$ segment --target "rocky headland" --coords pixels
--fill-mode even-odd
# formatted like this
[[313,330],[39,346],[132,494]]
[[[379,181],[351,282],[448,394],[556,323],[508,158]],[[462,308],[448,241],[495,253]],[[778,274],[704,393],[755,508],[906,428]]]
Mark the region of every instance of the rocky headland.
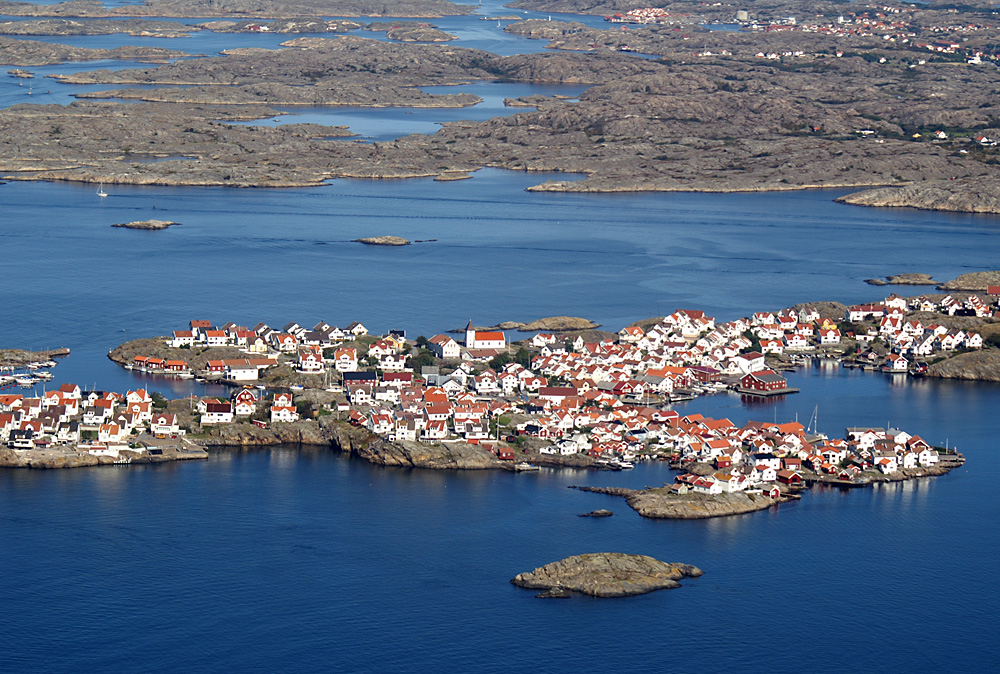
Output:
[[989,286],[1000,286],[1000,271],[981,271],[963,274],[955,279],[951,280],[940,285],[939,289],[946,291],[954,291],[985,292]]
[[154,337],[130,340],[113,348],[108,354],[109,359],[122,366],[131,364],[136,356],[145,356],[159,358],[166,360],[185,360],[193,370],[204,369],[208,360],[232,358],[247,358],[246,354],[235,346],[215,347],[176,348],[165,345],[169,337]]
[[705,573],[700,569],[689,564],[667,563],[648,556],[619,553],[594,553],[572,556],[515,576],[510,582],[518,587],[551,591],[574,592],[600,598],[633,596],[664,589],[672,589],[680,586],[679,580],[686,578],[697,578]]
[[936,363],[929,365],[928,376],[947,379],[954,379],[976,381],[1000,381],[1000,349],[988,349],[959,354]]
[[134,221],[126,223],[118,223],[111,225],[112,227],[155,231],[166,229],[172,226],[178,225],[181,223],[160,220],[145,220],[141,221]]
[[0,348],[0,366],[14,367],[18,367],[26,365],[30,363],[47,361],[53,358],[67,356],[71,351],[67,348],[62,348],[50,350],[39,351],[5,348]]
[[904,207],[928,210],[973,213],[1000,214],[1000,182],[969,177],[960,180],[942,181],[929,181],[903,187],[889,187],[865,190],[840,197],[835,200],[841,203],[874,207]]

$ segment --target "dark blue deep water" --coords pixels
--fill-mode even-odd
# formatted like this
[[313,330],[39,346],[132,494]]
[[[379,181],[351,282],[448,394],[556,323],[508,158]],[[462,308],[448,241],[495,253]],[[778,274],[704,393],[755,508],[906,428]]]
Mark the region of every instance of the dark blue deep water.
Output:
[[[965,452],[968,466],[941,478],[858,491],[813,490],[800,502],[742,517],[686,522],[643,520],[618,499],[566,489],[573,484],[643,487],[673,480],[665,465],[647,463],[629,472],[445,473],[378,468],[322,448],[215,452],[207,462],[54,471],[0,471],[0,674],[103,672],[730,672],[907,672],[963,669],[992,671],[996,664],[998,526],[993,511],[1000,471],[996,447],[1000,386],[887,377],[816,365],[789,378],[800,394],[749,407],[737,396],[719,395],[677,408],[733,419],[806,419],[818,408],[820,430],[839,437],[846,425],[894,425]],[[271,324],[362,321],[375,332],[403,326],[413,337],[462,326],[567,314],[590,318],[611,329],[677,308],[698,308],[724,319],[812,300],[865,301],[885,296],[862,279],[915,270],[946,280],[964,272],[998,267],[1000,218],[854,208],[831,202],[840,192],[734,195],[688,194],[581,195],[525,193],[524,188],[557,176],[482,170],[469,181],[334,182],[321,188],[284,190],[106,187],[110,197],[98,200],[92,186],[11,182],[0,186],[0,346],[73,349],[54,371],[55,381],[120,390],[140,384],[177,396],[202,391],[195,383],[140,379],[108,362],[106,352],[125,338],[166,334],[193,319]],[[699,565],[707,574],[677,590],[623,600],[542,601],[506,582],[514,575],[568,555],[605,550],[632,552]],[[367,138],[429,131],[463,111],[309,110],[292,119],[349,124]],[[46,74],[135,64],[105,62],[38,68],[31,97],[11,78],[0,83],[0,104],[69,102],[81,90],[41,78]],[[87,47],[153,43],[204,54],[247,44],[274,47],[286,36],[205,36],[154,41],[118,36],[64,40]],[[470,16],[434,22],[463,38],[457,44],[513,53],[542,49]],[[467,118],[504,114],[502,98],[552,90],[480,83],[470,88],[486,98]],[[383,233],[437,241],[396,249],[364,247],[349,240]],[[156,233],[110,228],[111,223],[148,218],[173,219],[183,225]],[[600,506],[617,512],[607,520],[575,517]],[[482,14],[509,13],[488,0]]]

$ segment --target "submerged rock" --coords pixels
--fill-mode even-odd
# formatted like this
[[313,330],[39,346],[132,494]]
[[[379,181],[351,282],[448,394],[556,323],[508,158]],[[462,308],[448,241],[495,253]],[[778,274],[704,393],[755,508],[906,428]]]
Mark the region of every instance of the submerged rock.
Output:
[[613,515],[612,511],[604,509],[599,509],[587,513],[583,513],[577,516],[582,517],[609,517]]
[[551,588],[553,589],[546,590],[536,595],[537,598],[570,598],[573,593],[562,588]]
[[146,220],[144,221],[135,221],[127,223],[117,223],[112,225],[112,227],[145,230],[161,230],[172,226],[179,225],[180,223],[168,221],[156,220]]
[[699,577],[704,572],[691,564],[667,563],[648,556],[619,553],[595,553],[574,556],[537,568],[530,572],[521,573],[511,580],[514,585],[530,589],[541,589],[549,591],[538,596],[557,597],[571,591],[597,597],[621,597],[648,593],[656,590],[680,587],[677,581],[685,577]]
[[409,240],[395,236],[378,236],[376,237],[367,237],[353,240],[353,242],[362,243],[368,245],[393,246],[403,246],[412,244]]

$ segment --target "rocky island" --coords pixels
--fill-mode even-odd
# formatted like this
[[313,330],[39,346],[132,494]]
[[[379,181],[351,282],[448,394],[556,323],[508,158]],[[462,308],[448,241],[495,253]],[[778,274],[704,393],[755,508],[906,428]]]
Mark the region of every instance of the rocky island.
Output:
[[367,25],[364,30],[379,32],[385,32],[389,39],[407,42],[424,42],[428,43],[445,42],[457,39],[457,36],[444,32],[431,24],[406,22],[394,23],[375,22]]
[[569,557],[515,576],[510,582],[519,587],[544,590],[556,593],[542,596],[563,596],[568,591],[601,598],[633,596],[660,590],[680,587],[679,579],[701,577],[704,572],[695,566],[677,563],[667,563],[648,556],[617,553],[593,553]]
[[0,36],[0,64],[5,65],[30,66],[42,66],[75,61],[110,60],[127,60],[151,63],[166,63],[170,60],[190,56],[184,52],[157,47],[125,46],[112,49],[94,49]]

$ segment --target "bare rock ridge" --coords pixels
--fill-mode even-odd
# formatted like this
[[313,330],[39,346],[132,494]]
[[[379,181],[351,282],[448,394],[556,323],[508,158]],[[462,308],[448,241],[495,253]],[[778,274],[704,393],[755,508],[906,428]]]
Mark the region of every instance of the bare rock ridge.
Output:
[[[576,592],[595,597],[621,597],[643,594],[662,589],[672,589],[680,586],[679,580],[685,577],[695,578],[703,575],[703,570],[691,565],[676,563],[667,563],[648,556],[619,553],[594,553],[572,556],[515,576],[510,582],[522,588]],[[549,596],[563,596],[561,593]]]

